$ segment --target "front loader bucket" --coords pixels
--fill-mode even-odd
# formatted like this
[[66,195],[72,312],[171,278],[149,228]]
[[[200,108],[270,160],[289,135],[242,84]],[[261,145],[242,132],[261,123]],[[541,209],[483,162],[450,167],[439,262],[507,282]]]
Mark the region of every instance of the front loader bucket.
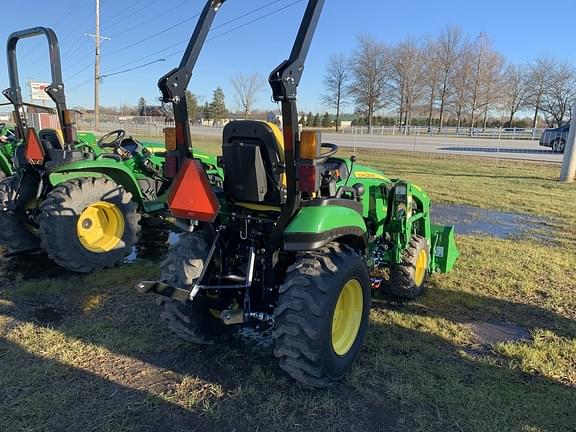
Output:
[[441,225],[432,224],[432,238],[431,251],[432,255],[431,266],[432,264],[431,270],[435,272],[446,273],[452,269],[459,254],[459,252],[455,242],[454,227]]

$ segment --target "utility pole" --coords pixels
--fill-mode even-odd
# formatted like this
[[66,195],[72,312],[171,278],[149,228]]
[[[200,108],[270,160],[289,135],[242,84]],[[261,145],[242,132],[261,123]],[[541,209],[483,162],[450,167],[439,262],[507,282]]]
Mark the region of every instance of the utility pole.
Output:
[[100,112],[99,108],[100,100],[99,102],[100,96],[100,44],[101,40],[110,40],[110,38],[100,36],[100,0],[95,0],[96,4],[96,17],[95,34],[87,34],[84,36],[92,37],[95,42],[95,63],[94,76],[95,80],[94,85],[94,105],[95,127],[95,131],[98,131],[99,127],[99,118]]
[[575,104],[572,111],[571,122],[567,142],[565,143],[564,156],[560,177],[560,182],[573,183],[575,178],[576,172],[576,104]]

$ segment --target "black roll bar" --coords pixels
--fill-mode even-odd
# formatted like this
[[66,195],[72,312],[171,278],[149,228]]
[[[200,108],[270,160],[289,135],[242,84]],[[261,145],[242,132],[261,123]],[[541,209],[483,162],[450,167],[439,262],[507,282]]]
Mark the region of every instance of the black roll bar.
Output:
[[217,12],[226,0],[208,0],[200,16],[194,31],[181,60],[180,65],[159,79],[158,86],[162,94],[162,101],[166,103],[172,103],[176,130],[176,150],[178,169],[182,166],[183,160],[190,157],[193,151],[186,98],[185,93],[190,81],[195,66]]
[[[289,58],[280,64],[271,74],[269,80],[274,100],[281,103],[282,111],[287,190],[287,201],[283,207],[277,223],[272,231],[270,246],[267,251],[264,280],[265,286],[272,286],[275,282],[275,268],[278,257],[277,251],[282,247],[284,229],[300,206],[300,197],[296,167],[299,143],[298,114],[296,103],[297,89],[304,70],[304,65],[324,4],[324,0],[309,0],[294,44]],[[179,66],[162,77],[158,84],[164,102],[173,104],[176,129],[176,153],[179,169],[185,159],[191,157],[193,151],[185,93],[201,50],[204,44],[217,12],[225,0],[208,0],[202,12]]]
[[52,82],[47,86],[45,90],[48,95],[56,105],[56,110],[66,144],[71,144],[76,140],[74,123],[71,117],[67,112],[63,80],[62,75],[60,52],[58,39],[55,33],[52,29],[44,27],[36,27],[12,33],[8,38],[7,47],[7,57],[9,81],[10,87],[3,91],[3,95],[14,105],[18,133],[21,138],[25,137],[27,127],[27,123],[24,108],[25,104],[23,100],[19,77],[16,48],[19,40],[40,36],[45,36],[48,43],[49,54]]

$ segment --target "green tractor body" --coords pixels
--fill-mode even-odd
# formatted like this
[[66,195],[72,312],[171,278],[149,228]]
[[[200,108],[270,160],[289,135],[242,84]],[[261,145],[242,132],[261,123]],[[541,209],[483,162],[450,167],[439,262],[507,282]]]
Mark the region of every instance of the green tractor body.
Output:
[[[57,263],[68,270],[84,273],[121,264],[137,242],[142,226],[153,226],[156,234],[172,219],[167,211],[166,198],[173,176],[165,174],[166,148],[158,143],[142,143],[120,130],[113,131],[97,139],[93,133],[76,133],[75,112],[67,109],[61,72],[59,47],[57,37],[51,29],[38,27],[11,34],[8,40],[8,66],[10,87],[3,92],[14,107],[18,140],[11,149],[6,146],[4,162],[0,155],[0,168],[4,169],[3,162],[10,169],[10,160],[14,161],[9,177],[0,183],[0,243],[12,254],[43,250]],[[19,40],[37,36],[47,37],[53,81],[45,90],[55,104],[61,130],[42,130],[38,132],[27,125],[24,107],[31,104],[24,103],[21,96],[16,58],[16,46]],[[216,183],[221,182],[221,171],[217,167],[216,158],[206,155],[197,155]],[[160,237],[167,238],[161,231]]]
[[297,88],[304,69],[304,64],[324,1],[309,0],[292,52],[269,76],[273,99],[281,105],[283,129],[268,123],[247,120],[230,122],[223,129],[222,147],[223,185],[214,187],[202,165],[190,158],[191,142],[184,93],[215,16],[225,1],[208,0],[179,66],[160,79],[159,86],[165,103],[173,103],[177,133],[176,150],[168,157],[174,157],[178,172],[168,197],[171,212],[188,230],[170,250],[158,280],[138,283],[137,291],[159,295],[164,306],[163,318],[175,334],[190,342],[212,345],[240,327],[271,328],[275,354],[281,368],[298,381],[311,386],[327,386],[342,378],[358,355],[368,326],[372,291],[379,290],[395,296],[410,299],[422,294],[430,273],[450,271],[458,255],[452,227],[432,225],[430,214],[430,198],[421,188],[408,181],[389,178],[379,171],[339,157],[337,145],[322,142],[320,132],[298,131]]

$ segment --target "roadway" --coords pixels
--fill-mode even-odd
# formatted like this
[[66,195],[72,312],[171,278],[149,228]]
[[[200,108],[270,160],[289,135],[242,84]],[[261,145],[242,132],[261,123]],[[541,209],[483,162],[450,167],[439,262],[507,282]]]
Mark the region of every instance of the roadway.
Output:
[[[538,141],[520,140],[504,140],[479,138],[434,136],[422,135],[402,136],[380,135],[362,135],[327,133],[323,133],[323,141],[350,147],[413,152],[429,153],[437,155],[443,155],[476,156],[493,158],[527,160],[560,163],[563,155],[553,153],[549,148],[539,146]],[[222,134],[222,128],[216,127],[192,127],[192,134],[196,136],[203,136],[211,138],[220,138]]]

